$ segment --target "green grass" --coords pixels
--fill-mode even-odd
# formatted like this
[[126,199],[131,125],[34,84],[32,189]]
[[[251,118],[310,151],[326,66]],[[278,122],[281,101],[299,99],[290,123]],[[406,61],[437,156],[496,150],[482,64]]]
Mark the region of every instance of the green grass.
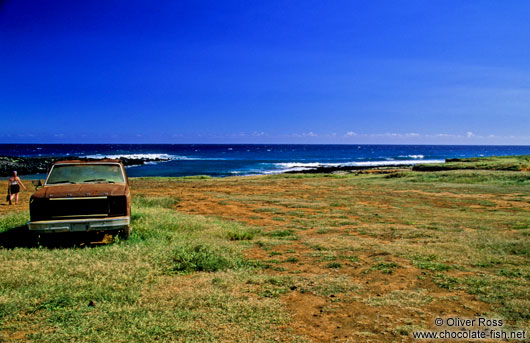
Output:
[[434,271],[446,271],[452,269],[453,267],[449,265],[442,263],[437,262],[438,257],[435,255],[428,255],[426,256],[417,255],[410,257],[413,261],[413,265],[421,269],[429,270]]
[[253,211],[257,213],[267,213],[280,214],[284,212],[281,209],[277,208],[257,208],[253,210]]
[[[280,336],[284,340],[297,341],[297,337],[279,328],[288,319],[276,298],[262,299],[264,289],[248,282],[262,273],[257,264],[244,258],[241,244],[227,239],[236,229],[240,232],[252,232],[240,224],[179,213],[170,209],[174,199],[137,197],[134,202],[131,239],[88,248],[76,247],[53,249],[44,247],[28,248],[0,249],[0,341],[10,341],[16,337],[35,342],[153,342],[164,341],[187,342],[232,342],[234,337],[256,341],[269,342]],[[24,212],[0,217],[0,233],[25,224],[28,219]]]
[[440,273],[435,273],[432,279],[435,284],[442,288],[444,288],[450,290],[457,288],[457,286],[459,282],[457,278],[446,275],[448,274]]
[[173,179],[180,180],[201,180],[212,179],[212,177],[208,175],[194,175],[192,176],[188,176],[176,177]]
[[258,235],[259,231],[259,230],[244,229],[242,230],[231,230],[226,233],[226,237],[231,240],[233,241],[250,240],[254,239],[257,233]]
[[276,238],[295,239],[297,237],[294,231],[290,229],[286,229],[288,230],[277,230],[266,233],[267,236]]
[[523,155],[519,156],[496,156],[476,158],[463,158],[447,159],[445,164],[429,164],[417,165],[412,169],[419,171],[459,170],[469,169],[478,170],[480,169],[485,170],[498,170],[517,171],[530,170],[530,155]]
[[[514,327],[528,330],[530,321],[529,173],[479,165],[472,169],[459,170],[382,172],[378,174],[355,173],[336,176],[312,175],[278,175],[256,178],[191,179],[155,178],[132,180],[135,192],[147,183],[172,190],[182,186],[197,192],[193,201],[213,201],[211,217],[180,213],[174,208],[186,208],[186,196],[135,196],[133,201],[132,232],[130,240],[103,245],[81,245],[59,248],[18,246],[0,249],[0,341],[12,341],[26,333],[25,340],[39,342],[105,342],[154,341],[230,342],[235,340],[264,342],[304,340],[288,329],[296,327],[282,302],[299,292],[300,300],[317,299],[315,313],[332,313],[329,327],[312,329],[326,332],[334,327],[333,319],[345,317],[353,307],[364,314],[371,325],[352,329],[352,333],[364,333],[379,341],[401,339],[402,334],[432,324],[429,318],[438,315],[442,303],[447,315],[472,316],[476,314],[505,319]],[[26,212],[0,216],[0,233],[24,226],[28,219]],[[237,223],[225,206],[214,207],[221,202],[237,209]],[[396,320],[378,320],[374,314],[383,311]],[[249,261],[245,256],[264,256],[260,261]],[[236,192],[225,192],[230,186],[238,187]],[[475,161],[456,161],[451,163],[479,163]]]
[[[466,294],[476,301],[486,302],[488,310],[482,315],[497,316],[510,320],[510,324],[522,328],[528,327],[530,261],[528,239],[529,233],[530,173],[519,169],[527,167],[527,157],[521,158],[501,158],[501,162],[489,159],[486,164],[476,161],[461,161],[449,162],[464,164],[443,170],[425,172],[404,169],[398,172],[383,171],[375,174],[353,173],[330,178],[322,175],[286,176],[277,175],[248,182],[247,187],[276,186],[284,193],[264,194],[250,194],[226,195],[226,199],[243,208],[252,204],[252,208],[265,208],[261,215],[268,221],[263,226],[263,243],[267,249],[278,244],[287,244],[283,238],[296,234],[305,252],[297,252],[294,257],[304,256],[303,266],[318,265],[322,274],[304,275],[309,284],[324,275],[341,273],[357,276],[365,287],[356,294],[347,293],[350,299],[371,299],[370,282],[388,282],[388,287],[395,281],[401,288],[404,273],[410,270],[411,279],[422,283],[421,287],[390,292],[369,300],[367,304],[377,306],[390,306],[398,312],[409,307],[428,316],[437,314],[426,305],[441,302],[454,309],[468,308],[469,312],[478,310],[461,295]],[[304,269],[297,264],[285,264],[290,274]],[[284,217],[286,221],[271,221],[272,217]],[[314,293],[314,287],[300,287],[304,290]],[[421,321],[412,318],[410,324],[418,325]],[[419,298],[415,303],[410,300],[417,293]],[[400,323],[390,323],[395,329]]]
[[29,220],[29,214],[26,212],[16,212],[10,215],[0,216],[0,233],[7,231],[13,228],[24,226],[26,225]]
[[133,203],[136,207],[141,208],[157,207],[168,208],[174,208],[179,201],[180,200],[176,198],[166,197],[153,197],[137,196],[133,198]]
[[[402,182],[427,183],[445,183],[468,184],[487,184],[524,185],[530,185],[530,179],[526,173],[505,171],[495,171],[495,172],[480,170],[453,170],[445,171],[432,171],[427,173],[423,172],[402,172],[386,175],[384,178],[398,180]],[[394,175],[400,175],[397,179]]]
[[188,273],[198,271],[213,272],[221,270],[236,269],[253,266],[253,265],[241,257],[235,254],[230,249],[222,248],[212,244],[208,245],[199,243],[186,243],[188,244],[177,245],[173,252],[173,265],[172,270],[174,271]]
[[399,267],[399,265],[393,262],[381,262],[370,268],[369,271],[375,271],[373,270],[379,271],[384,274],[392,274],[394,271],[394,269]]

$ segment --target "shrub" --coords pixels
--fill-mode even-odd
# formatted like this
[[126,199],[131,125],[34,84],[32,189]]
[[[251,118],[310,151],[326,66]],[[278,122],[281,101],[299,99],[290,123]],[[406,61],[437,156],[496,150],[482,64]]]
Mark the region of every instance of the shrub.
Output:
[[204,244],[187,244],[185,245],[177,246],[173,254],[173,271],[187,273],[197,271],[214,272],[220,270],[233,269],[250,266],[249,262],[238,256],[228,249]]
[[226,233],[226,235],[228,239],[233,241],[244,240],[252,240],[255,236],[256,232],[254,231],[249,230],[241,231],[237,231],[233,230]]

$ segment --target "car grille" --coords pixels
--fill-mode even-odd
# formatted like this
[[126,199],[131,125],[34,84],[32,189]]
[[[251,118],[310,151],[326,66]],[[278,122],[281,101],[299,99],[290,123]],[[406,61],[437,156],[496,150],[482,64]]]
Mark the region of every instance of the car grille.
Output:
[[58,219],[97,217],[102,217],[126,215],[126,198],[121,196],[115,197],[108,197],[91,197],[69,198],[31,199],[30,208],[31,221]]

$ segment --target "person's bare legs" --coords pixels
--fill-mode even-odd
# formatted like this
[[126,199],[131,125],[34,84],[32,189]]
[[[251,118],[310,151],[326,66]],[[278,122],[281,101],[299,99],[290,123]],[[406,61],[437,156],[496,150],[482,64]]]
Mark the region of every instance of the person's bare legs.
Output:
[[18,203],[19,193],[16,193],[15,196],[15,205],[19,204]]
[[12,202],[13,198],[14,198],[15,194],[11,194],[9,199],[9,203],[11,206]]

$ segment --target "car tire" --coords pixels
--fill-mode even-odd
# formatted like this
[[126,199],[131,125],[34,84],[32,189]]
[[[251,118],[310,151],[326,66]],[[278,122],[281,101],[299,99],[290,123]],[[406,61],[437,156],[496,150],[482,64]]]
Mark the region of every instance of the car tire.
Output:
[[131,230],[130,226],[128,226],[124,228],[119,230],[118,235],[119,238],[123,240],[125,240],[129,239]]

